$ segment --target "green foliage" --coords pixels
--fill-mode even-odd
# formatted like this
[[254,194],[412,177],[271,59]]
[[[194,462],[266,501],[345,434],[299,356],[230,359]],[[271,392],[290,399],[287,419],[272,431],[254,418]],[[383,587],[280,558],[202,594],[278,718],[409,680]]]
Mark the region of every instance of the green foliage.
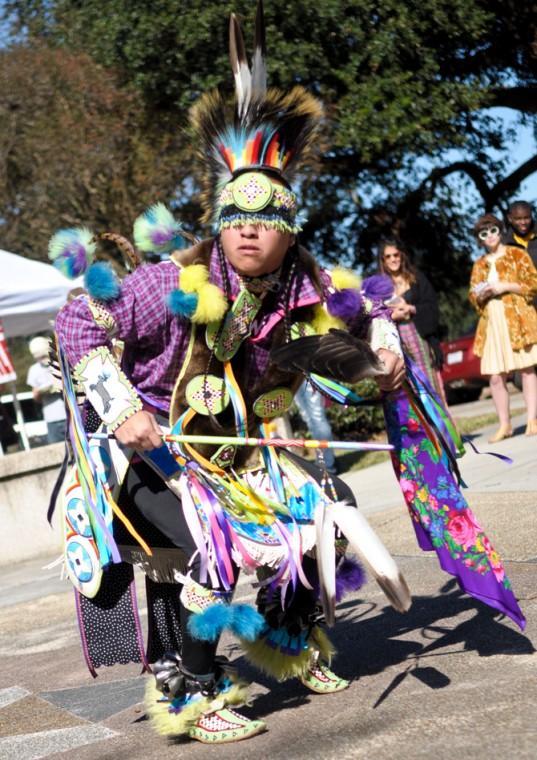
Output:
[[[335,403],[328,406],[327,415],[332,428],[334,439],[341,440],[367,440],[385,429],[384,417],[381,404],[373,404],[369,406],[360,407],[350,406],[346,407]],[[379,392],[377,384],[372,380],[367,379],[361,381],[352,387],[359,396],[378,400]]]
[[[467,281],[470,264],[467,215],[471,213],[447,179],[453,170],[477,186],[487,209],[504,203],[532,168],[506,178],[503,161],[509,150],[510,134],[483,109],[491,105],[507,105],[527,115],[535,111],[535,20],[531,5],[507,0],[342,0],[265,0],[270,83],[282,87],[299,81],[324,100],[327,117],[320,140],[320,160],[315,174],[304,174],[301,190],[308,219],[302,241],[324,259],[374,269],[374,247],[381,235],[398,233],[410,247],[437,287],[452,292]],[[200,211],[192,178],[190,136],[183,131],[189,108],[201,92],[215,86],[231,94],[232,81],[227,56],[227,21],[230,10],[240,16],[250,52],[255,4],[250,0],[153,0],[8,0],[4,6],[28,58],[21,68],[21,49],[3,51],[3,68],[18,67],[23,103],[17,103],[21,117],[14,126],[7,92],[13,92],[14,75],[3,76],[0,129],[17,160],[6,164],[4,191],[0,190],[6,236],[13,248],[37,255],[46,240],[45,229],[58,223],[82,221],[129,231],[131,218],[149,201],[172,198],[186,224],[194,228]],[[46,77],[49,61],[30,63],[37,45],[62,52],[67,72],[70,59],[86,72],[74,88],[66,84],[66,75]],[[84,128],[78,129],[56,113],[55,133],[45,117],[51,103],[65,114],[79,114]],[[34,167],[20,157],[36,155],[38,137],[45,149],[43,161]],[[440,174],[427,177],[418,157],[441,168]],[[453,149],[458,150],[466,165],[451,167]],[[36,66],[39,87],[46,96],[36,97]],[[492,146],[497,152],[494,161],[485,151]],[[65,174],[70,171],[79,179],[67,182]]]
[[[379,392],[377,384],[372,379],[365,379],[352,386],[356,393],[363,397],[372,399],[372,404],[360,407],[352,406],[344,406],[337,403],[328,402],[326,410],[331,427],[334,440],[368,440],[373,436],[385,430],[385,426],[382,405],[377,403]],[[298,437],[312,438],[294,405],[290,413],[290,422],[292,429]]]

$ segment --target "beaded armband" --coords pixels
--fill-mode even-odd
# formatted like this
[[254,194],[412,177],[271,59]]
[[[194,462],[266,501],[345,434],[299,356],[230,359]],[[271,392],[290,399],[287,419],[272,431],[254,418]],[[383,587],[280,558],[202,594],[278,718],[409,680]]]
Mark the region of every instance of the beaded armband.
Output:
[[180,601],[186,609],[194,613],[202,613],[215,604],[221,605],[228,604],[230,600],[230,595],[219,594],[212,590],[204,587],[190,578],[185,580],[180,596]]
[[74,369],[75,380],[83,389],[88,399],[98,414],[112,432],[131,416],[138,411],[142,410],[142,404],[134,388],[122,371],[108,348],[104,346],[100,346],[83,357]]

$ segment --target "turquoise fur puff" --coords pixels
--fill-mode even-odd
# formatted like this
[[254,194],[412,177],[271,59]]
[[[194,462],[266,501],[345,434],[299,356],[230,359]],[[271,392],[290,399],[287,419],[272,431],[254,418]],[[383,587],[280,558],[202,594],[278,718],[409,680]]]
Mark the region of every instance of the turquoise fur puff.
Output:
[[194,313],[198,305],[198,295],[195,293],[187,293],[183,290],[175,289],[168,294],[167,301],[168,307],[172,313],[179,317],[190,318]]
[[120,295],[120,284],[118,279],[110,264],[103,262],[98,262],[91,265],[87,271],[84,279],[85,287],[91,297],[97,300],[106,302],[114,300]]
[[224,629],[228,629],[239,638],[252,642],[256,640],[266,624],[263,616],[247,604],[212,604],[202,612],[193,614],[188,621],[188,630],[193,637],[200,640],[214,642],[218,639]]

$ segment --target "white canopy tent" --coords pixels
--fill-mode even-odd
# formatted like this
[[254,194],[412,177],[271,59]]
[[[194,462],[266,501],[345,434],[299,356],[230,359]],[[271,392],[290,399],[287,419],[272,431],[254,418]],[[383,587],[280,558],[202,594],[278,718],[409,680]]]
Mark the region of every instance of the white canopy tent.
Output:
[[24,336],[42,332],[51,332],[52,322],[57,313],[66,302],[69,291],[74,288],[83,286],[83,277],[71,281],[52,265],[24,258],[15,254],[0,250],[0,319],[2,320],[6,337]]
[[[38,333],[51,332],[53,328],[53,321],[57,313],[66,302],[69,291],[74,288],[83,286],[83,277],[71,281],[52,265],[28,259],[0,249],[0,319],[6,337],[26,336]],[[17,396],[15,382],[10,382],[17,421],[24,449],[30,448],[20,404]],[[0,455],[4,453],[0,443]]]

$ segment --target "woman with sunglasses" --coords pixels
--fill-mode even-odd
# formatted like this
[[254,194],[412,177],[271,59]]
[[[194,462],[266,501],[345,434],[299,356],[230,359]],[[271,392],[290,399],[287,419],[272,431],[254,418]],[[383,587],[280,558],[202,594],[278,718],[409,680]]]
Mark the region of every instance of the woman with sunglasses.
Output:
[[502,244],[503,224],[495,215],[485,214],[475,222],[474,231],[478,244],[486,249],[486,253],[475,262],[472,270],[469,297],[479,316],[473,352],[481,358],[481,373],[490,377],[490,387],[499,420],[499,428],[488,442],[494,443],[512,435],[506,379],[509,372],[520,371],[527,414],[526,435],[537,435],[537,377],[534,369],[537,362],[537,313],[532,303],[533,296],[537,294],[537,272],[528,254],[524,250]]
[[386,303],[392,307],[392,318],[396,322],[403,346],[429,380],[446,407],[447,403],[440,372],[443,362],[443,358],[438,334],[439,326],[439,312],[436,292],[427,277],[413,266],[403,245],[395,239],[383,240],[379,247],[378,260],[380,273],[390,278],[393,286],[392,297]]

